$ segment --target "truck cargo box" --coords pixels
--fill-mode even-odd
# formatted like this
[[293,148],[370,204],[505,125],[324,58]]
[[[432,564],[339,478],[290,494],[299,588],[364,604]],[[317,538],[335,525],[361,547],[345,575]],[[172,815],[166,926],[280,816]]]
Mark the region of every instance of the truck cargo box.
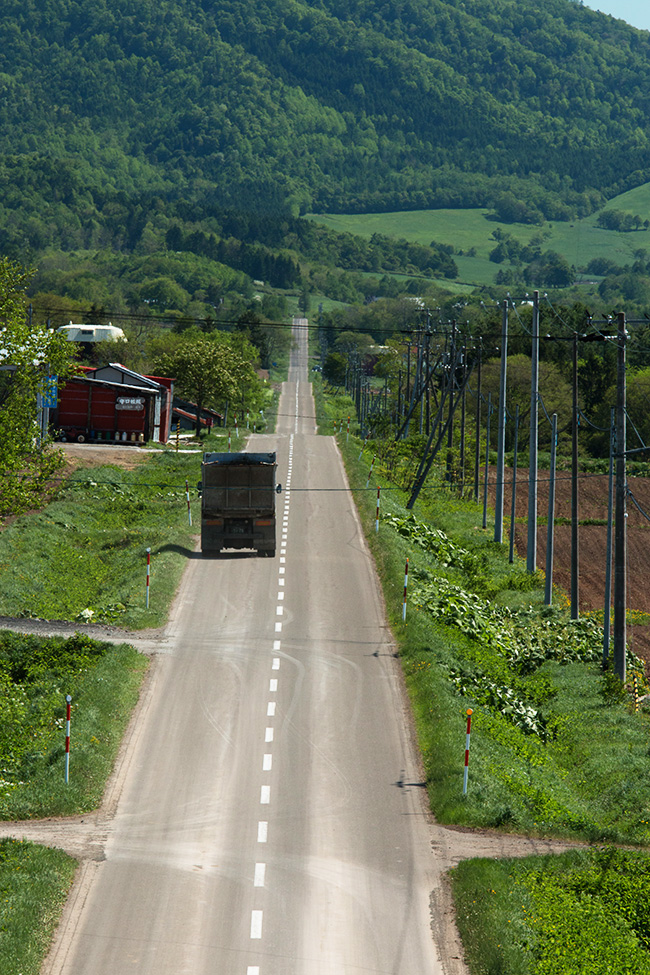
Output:
[[253,549],[262,555],[275,556],[275,496],[278,489],[276,482],[276,456],[274,452],[260,453],[242,452],[238,453],[205,453],[203,457],[201,486],[202,508],[201,545],[203,553],[219,553],[223,548]]

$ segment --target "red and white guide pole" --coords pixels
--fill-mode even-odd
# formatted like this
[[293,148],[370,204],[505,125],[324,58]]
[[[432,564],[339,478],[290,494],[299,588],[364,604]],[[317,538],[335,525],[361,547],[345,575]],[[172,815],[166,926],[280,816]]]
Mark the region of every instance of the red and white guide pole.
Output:
[[231,452],[231,432],[229,429],[228,436],[228,452]]
[[150,547],[146,549],[147,555],[146,584],[146,608],[149,609],[150,576],[150,571],[151,551]]
[[186,494],[188,517],[188,521],[190,528],[192,525],[192,519],[190,503],[189,483],[188,479],[185,480],[186,490]]
[[65,783],[68,784],[69,780],[69,763],[70,741],[71,708],[71,695],[66,695],[66,729],[65,752]]
[[347,420],[347,424],[346,441],[349,440],[350,426],[350,417],[348,414]]
[[378,534],[379,528],[379,521],[380,499],[380,487],[378,487],[377,490],[376,514],[376,521],[375,523],[376,531]]
[[234,417],[235,429],[235,435],[237,439],[239,435],[238,432],[238,422],[236,414]]
[[403,596],[403,605],[402,618],[404,622],[406,619],[407,593],[409,560],[407,557],[405,568],[405,576]]
[[465,757],[463,787],[463,795],[467,795],[468,775],[468,768],[470,744],[471,722],[471,717],[473,713],[473,709],[467,709],[467,719],[466,740]]

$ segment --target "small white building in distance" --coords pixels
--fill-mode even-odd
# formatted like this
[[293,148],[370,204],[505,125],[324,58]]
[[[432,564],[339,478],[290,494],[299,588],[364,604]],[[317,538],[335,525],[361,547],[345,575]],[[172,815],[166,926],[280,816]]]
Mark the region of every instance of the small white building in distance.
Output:
[[58,332],[64,333],[69,341],[83,343],[95,343],[105,341],[127,341],[126,337],[122,329],[111,324],[106,325],[74,324],[71,322],[66,326],[62,326],[57,329]]

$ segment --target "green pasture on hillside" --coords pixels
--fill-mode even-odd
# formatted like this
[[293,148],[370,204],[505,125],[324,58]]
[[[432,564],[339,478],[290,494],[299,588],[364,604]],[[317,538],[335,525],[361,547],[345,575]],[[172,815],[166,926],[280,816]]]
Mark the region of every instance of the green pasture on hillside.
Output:
[[[459,269],[459,281],[465,284],[485,285],[493,283],[500,266],[489,261],[489,254],[496,245],[490,234],[498,227],[524,244],[540,233],[544,236],[543,250],[554,250],[561,254],[575,267],[585,266],[595,257],[605,257],[622,266],[633,262],[635,250],[642,248],[650,250],[650,230],[621,233],[596,227],[597,213],[571,223],[553,222],[538,226],[527,224],[507,224],[491,219],[487,209],[430,210],[356,214],[310,214],[308,218],[339,232],[346,232],[368,238],[376,233],[428,245],[433,241],[453,246],[456,252],[454,257]],[[605,209],[615,209],[644,216],[650,215],[650,183],[610,200]],[[467,251],[475,247],[475,257],[467,256]],[[443,284],[448,289],[453,287],[453,283],[448,281]]]

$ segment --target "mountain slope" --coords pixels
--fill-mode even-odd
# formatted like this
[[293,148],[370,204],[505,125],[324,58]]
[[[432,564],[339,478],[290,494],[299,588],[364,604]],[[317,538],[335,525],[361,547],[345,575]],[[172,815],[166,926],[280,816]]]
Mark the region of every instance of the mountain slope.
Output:
[[592,211],[603,199],[650,179],[650,40],[646,34],[566,0],[442,0],[323,0],[310,4],[293,0],[158,0],[5,0],[0,28],[0,123],[2,130],[0,221],[5,252],[109,245],[128,250],[138,245],[148,224],[154,232],[171,216],[200,222],[224,207],[282,215],[313,210],[356,211],[449,206],[494,206],[500,219],[566,219]]

